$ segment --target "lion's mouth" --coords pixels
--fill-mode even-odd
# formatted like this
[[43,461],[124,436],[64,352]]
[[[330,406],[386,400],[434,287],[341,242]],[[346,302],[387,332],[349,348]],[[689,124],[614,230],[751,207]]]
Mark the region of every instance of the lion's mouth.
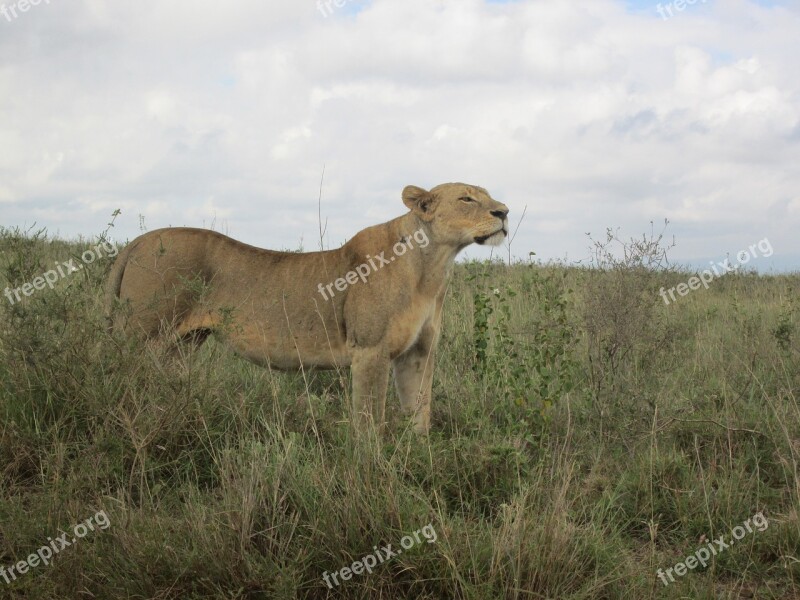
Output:
[[502,233],[504,239],[508,235],[508,231],[503,226],[502,228],[490,234],[482,236],[478,236],[474,238],[475,242],[481,245],[485,244],[486,241],[498,234]]

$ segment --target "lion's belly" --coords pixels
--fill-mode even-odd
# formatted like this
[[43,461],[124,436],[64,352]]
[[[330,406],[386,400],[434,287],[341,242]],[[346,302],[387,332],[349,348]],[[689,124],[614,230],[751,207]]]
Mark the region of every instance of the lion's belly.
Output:
[[335,328],[331,328],[330,335],[322,327],[308,330],[302,328],[292,329],[290,334],[285,327],[269,327],[262,321],[249,323],[225,335],[225,342],[238,354],[250,361],[277,369],[291,370],[303,367],[332,368],[349,366],[351,360],[343,340],[337,336]]

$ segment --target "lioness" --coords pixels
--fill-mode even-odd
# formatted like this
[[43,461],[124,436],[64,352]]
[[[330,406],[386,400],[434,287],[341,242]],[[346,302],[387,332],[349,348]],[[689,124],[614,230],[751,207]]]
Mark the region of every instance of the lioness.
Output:
[[409,212],[386,223],[363,229],[339,249],[305,253],[278,252],[254,247],[206,229],[170,228],[151,231],[135,239],[119,254],[107,282],[107,306],[109,318],[117,298],[129,304],[130,312],[121,327],[149,338],[162,337],[169,330],[182,339],[202,343],[210,333],[218,332],[221,342],[251,362],[281,369],[295,369],[303,365],[324,368],[351,366],[353,411],[357,419],[383,426],[389,370],[391,364],[403,412],[412,417],[415,432],[425,434],[429,428],[434,352],[438,341],[447,282],[457,253],[472,243],[499,245],[508,234],[507,207],[491,198],[485,188],[459,183],[447,183],[428,190],[408,185],[401,194]]

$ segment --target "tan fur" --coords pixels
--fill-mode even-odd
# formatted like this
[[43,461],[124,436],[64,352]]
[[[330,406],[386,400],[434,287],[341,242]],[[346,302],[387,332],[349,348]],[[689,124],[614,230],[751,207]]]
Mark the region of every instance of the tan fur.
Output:
[[[216,333],[223,343],[248,360],[278,369],[295,369],[303,365],[324,368],[351,367],[353,383],[353,411],[359,418],[383,425],[386,390],[391,365],[402,408],[413,420],[416,432],[428,432],[434,359],[448,278],[457,253],[473,242],[497,245],[507,236],[507,207],[491,198],[484,188],[451,182],[428,190],[408,185],[401,194],[409,212],[386,223],[363,229],[339,249],[321,252],[299,253],[278,252],[253,247],[212,231],[189,228],[158,229],[138,237],[121,252],[108,279],[107,298],[108,315],[118,299],[130,305],[128,317],[116,326],[149,339],[162,338],[171,328],[180,337],[201,343],[209,333]],[[393,245],[406,238],[414,247],[345,289],[325,300],[318,290],[383,252],[385,259],[394,256]],[[426,247],[414,242],[414,233],[422,230],[429,242]]]

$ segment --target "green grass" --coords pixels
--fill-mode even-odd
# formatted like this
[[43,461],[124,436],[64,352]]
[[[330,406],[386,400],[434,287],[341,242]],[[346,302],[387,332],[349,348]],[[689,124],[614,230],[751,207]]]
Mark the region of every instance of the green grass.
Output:
[[[200,599],[323,598],[519,599],[800,598],[800,524],[798,520],[800,435],[797,276],[728,275],[666,306],[657,291],[688,279],[689,272],[654,271],[606,261],[593,269],[548,265],[458,264],[449,292],[435,378],[432,432],[427,440],[411,435],[399,414],[393,389],[387,402],[391,424],[382,443],[353,439],[347,420],[348,372],[274,373],[238,359],[212,341],[176,366],[167,366],[157,352],[106,333],[102,313],[102,282],[112,260],[103,259],[14,305],[0,295],[0,564],[8,568],[103,509],[111,527],[95,531],[8,585],[0,577],[0,598]],[[62,242],[37,233],[0,230],[0,289],[21,285],[91,246],[93,241]],[[769,519],[768,529],[751,533],[711,561],[665,587],[656,575],[761,511]],[[437,534],[436,543],[423,543],[330,591],[321,578],[335,571],[431,523]]]

